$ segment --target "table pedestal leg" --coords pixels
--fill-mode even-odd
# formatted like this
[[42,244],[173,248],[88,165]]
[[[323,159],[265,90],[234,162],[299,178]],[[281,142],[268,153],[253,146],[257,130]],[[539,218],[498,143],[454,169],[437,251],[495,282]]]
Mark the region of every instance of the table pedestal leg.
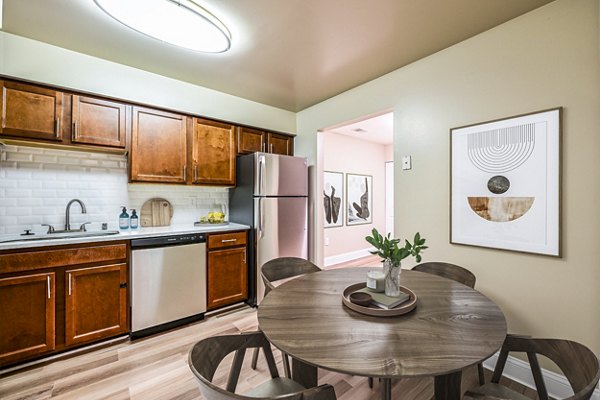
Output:
[[392,384],[392,380],[389,378],[382,378],[381,380],[382,386],[381,384],[382,390],[382,399],[385,400],[391,400]]
[[315,387],[318,386],[318,381],[317,368],[311,365],[307,364],[292,357],[292,379],[307,388]]
[[434,400],[460,400],[461,396],[461,385],[462,371],[458,371],[450,374],[445,375],[435,376],[434,383]]

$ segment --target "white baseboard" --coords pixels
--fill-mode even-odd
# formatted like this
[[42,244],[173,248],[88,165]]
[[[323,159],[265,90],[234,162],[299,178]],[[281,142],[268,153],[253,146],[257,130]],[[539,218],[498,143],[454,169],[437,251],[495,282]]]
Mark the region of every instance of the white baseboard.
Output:
[[353,260],[360,258],[366,257],[372,254],[368,251],[373,248],[366,248],[364,249],[358,250],[350,252],[324,258],[325,267]]
[[[514,357],[509,356],[505,366],[503,375],[523,385],[531,388],[535,390],[535,382],[530,368],[529,363]],[[573,395],[573,392],[569,383],[565,376],[542,368],[542,373],[548,394],[551,398],[564,399]],[[497,353],[484,362],[484,367],[493,371],[498,358],[498,353]],[[600,389],[596,388],[590,400],[600,400]]]

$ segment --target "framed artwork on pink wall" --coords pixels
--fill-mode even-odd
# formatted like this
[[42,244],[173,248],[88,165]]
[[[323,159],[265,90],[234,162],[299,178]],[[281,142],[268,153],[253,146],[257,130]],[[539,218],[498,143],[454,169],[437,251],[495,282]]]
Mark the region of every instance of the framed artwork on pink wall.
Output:
[[461,244],[560,257],[560,143],[561,107],[508,118],[451,129],[451,202],[450,243]]
[[343,226],[343,201],[344,185],[343,173],[339,172],[333,172],[325,171],[324,174],[323,188],[324,212],[324,228],[340,227]]
[[368,175],[351,174],[347,173],[346,176],[346,208],[347,212],[346,225],[351,226],[351,225],[368,224],[372,223],[372,176]]

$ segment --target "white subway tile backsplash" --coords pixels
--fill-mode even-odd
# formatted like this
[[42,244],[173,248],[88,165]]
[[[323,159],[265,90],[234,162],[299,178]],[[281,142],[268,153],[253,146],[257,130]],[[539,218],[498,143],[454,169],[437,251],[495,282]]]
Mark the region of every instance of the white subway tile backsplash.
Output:
[[109,229],[117,229],[121,206],[138,209],[138,214],[143,203],[150,198],[159,197],[169,200],[174,206],[173,224],[191,224],[219,204],[228,204],[228,191],[224,188],[153,184],[128,184],[126,157],[120,155],[38,148],[11,145],[5,147],[6,160],[0,162],[0,233],[19,233],[26,229],[32,229],[36,232],[45,232],[47,228],[41,226],[41,222],[52,224],[59,229],[64,227],[65,207],[72,198],[80,198],[86,205],[88,214],[81,214],[79,206],[74,204],[71,210],[72,223],[76,226],[84,222],[92,221],[91,229],[99,229],[102,222],[109,222]]
[[30,197],[32,194],[32,190],[26,189],[13,189],[9,188],[4,190],[4,195],[9,198],[21,198]]

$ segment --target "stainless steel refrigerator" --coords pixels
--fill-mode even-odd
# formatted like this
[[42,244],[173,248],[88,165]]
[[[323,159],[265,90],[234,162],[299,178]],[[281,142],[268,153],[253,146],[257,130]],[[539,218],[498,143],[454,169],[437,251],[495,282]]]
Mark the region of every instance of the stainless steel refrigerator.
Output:
[[308,222],[308,171],[306,158],[264,153],[255,153],[238,157],[236,161],[236,187],[230,190],[229,208],[231,221],[250,225],[249,266],[249,304],[254,305],[258,304],[264,296],[264,285],[260,276],[260,267],[268,261],[280,257],[296,257],[307,258],[308,250],[307,226]]

